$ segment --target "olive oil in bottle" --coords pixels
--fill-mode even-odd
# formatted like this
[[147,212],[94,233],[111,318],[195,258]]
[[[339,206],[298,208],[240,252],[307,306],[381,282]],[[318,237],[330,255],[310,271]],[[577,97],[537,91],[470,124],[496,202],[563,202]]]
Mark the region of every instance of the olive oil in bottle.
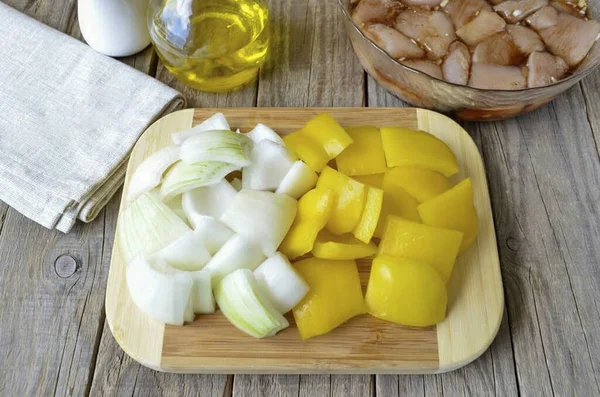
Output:
[[179,80],[185,84],[202,91],[217,92],[231,91],[242,86],[255,78],[266,57],[269,43],[269,15],[266,0],[155,0],[156,6],[149,11],[149,24],[151,37],[159,57],[167,69]]

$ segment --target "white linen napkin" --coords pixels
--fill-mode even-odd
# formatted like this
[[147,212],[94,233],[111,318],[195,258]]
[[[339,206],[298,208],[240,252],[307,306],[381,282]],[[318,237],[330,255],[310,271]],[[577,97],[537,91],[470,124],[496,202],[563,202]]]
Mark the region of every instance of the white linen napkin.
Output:
[[168,113],[184,107],[184,99],[178,92],[150,77],[116,60],[99,54],[83,43],[30,18],[0,2],[0,199],[27,217],[48,228],[68,232],[77,219],[87,222],[93,220],[123,182],[129,153],[142,132],[155,120]]

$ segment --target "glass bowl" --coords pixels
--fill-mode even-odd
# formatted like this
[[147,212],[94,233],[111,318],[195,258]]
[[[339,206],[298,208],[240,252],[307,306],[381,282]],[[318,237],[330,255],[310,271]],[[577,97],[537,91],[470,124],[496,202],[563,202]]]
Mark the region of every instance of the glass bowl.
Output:
[[[362,33],[351,17],[350,0],[338,0],[341,9],[346,30],[355,51],[363,68],[381,85],[388,91],[399,98],[415,106],[431,109],[465,120],[485,121],[506,119],[531,111],[547,103],[591,73],[600,63],[600,43],[596,42],[585,59],[573,73],[564,79],[548,86],[509,91],[480,89],[446,82],[404,65],[390,56]],[[600,0],[588,0],[591,16],[598,20],[600,15]]]

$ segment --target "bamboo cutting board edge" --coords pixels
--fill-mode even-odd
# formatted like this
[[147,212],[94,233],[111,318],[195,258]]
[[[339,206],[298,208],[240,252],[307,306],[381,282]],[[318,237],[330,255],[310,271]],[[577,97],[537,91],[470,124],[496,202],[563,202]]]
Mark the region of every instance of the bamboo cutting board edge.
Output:
[[[428,331],[437,345],[436,364],[431,363],[432,358],[423,359],[422,365],[410,360],[374,360],[372,352],[359,359],[315,359],[301,358],[299,362],[285,358],[238,357],[231,359],[203,356],[203,352],[195,352],[196,356],[186,358],[180,351],[172,355],[173,347],[182,329],[189,331],[190,327],[166,327],[153,321],[138,311],[129,296],[124,278],[124,265],[119,257],[118,231],[115,239],[107,289],[106,304],[107,321],[115,338],[124,351],[137,361],[153,369],[169,372],[220,373],[370,373],[386,374],[431,373],[447,372],[461,367],[476,359],[489,347],[499,329],[504,307],[504,297],[487,183],[482,159],[475,144],[465,130],[452,120],[442,115],[428,110],[404,108],[232,108],[228,109],[187,109],[167,115],[150,126],[134,147],[128,167],[127,176],[147,156],[170,142],[169,133],[188,128],[218,111],[225,113],[232,127],[243,127],[244,133],[258,122],[262,122],[285,134],[294,131],[311,117],[321,112],[329,112],[344,125],[374,124],[378,126],[396,125],[425,130],[443,139],[456,153],[461,169],[458,179],[468,175],[473,179],[476,205],[480,218],[480,234],[475,245],[459,259],[449,286],[459,293],[450,294],[450,300],[455,299],[449,309],[448,317],[436,327],[421,331],[426,335]],[[366,321],[369,326],[381,327],[380,323]],[[391,331],[384,329],[381,333],[389,336]],[[121,212],[127,203],[122,199]],[[283,117],[287,126],[279,125]],[[123,191],[125,197],[128,176]],[[195,323],[202,323],[203,315]],[[460,285],[467,282],[469,289]],[[250,338],[241,334],[240,338]],[[421,342],[413,342],[417,347]]]

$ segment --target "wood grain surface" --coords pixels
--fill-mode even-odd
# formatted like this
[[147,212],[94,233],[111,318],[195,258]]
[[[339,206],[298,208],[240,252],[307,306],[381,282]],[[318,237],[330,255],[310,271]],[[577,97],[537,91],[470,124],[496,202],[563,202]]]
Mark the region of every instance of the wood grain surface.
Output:
[[[125,355],[115,342],[104,320],[103,301],[120,193],[91,225],[78,225],[68,239],[33,223],[0,202],[0,337],[0,395],[17,396],[242,396],[426,396],[598,396],[600,365],[600,252],[600,200],[598,177],[600,141],[600,72],[596,72],[550,104],[532,113],[504,122],[464,124],[482,153],[487,170],[506,296],[506,309],[499,333],[491,348],[471,365],[447,374],[418,376],[306,375],[177,375],[156,372],[141,366]],[[151,49],[122,60],[184,92],[190,106],[406,106],[364,75],[345,38],[341,20],[331,17],[335,1],[301,0],[269,0],[277,37],[257,83],[241,93],[213,95],[185,89],[165,72]],[[75,0],[0,0],[63,32],[79,37]],[[80,254],[74,281],[68,284],[50,267],[60,256]],[[104,247],[89,249],[90,236]]]

